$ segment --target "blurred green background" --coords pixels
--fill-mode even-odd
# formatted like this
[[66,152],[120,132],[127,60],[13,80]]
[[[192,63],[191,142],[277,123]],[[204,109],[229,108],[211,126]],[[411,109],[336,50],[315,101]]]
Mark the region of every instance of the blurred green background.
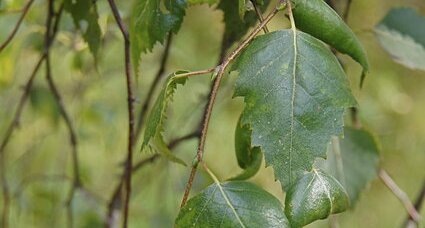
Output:
[[[127,111],[122,39],[106,2],[97,0],[103,37],[99,63],[95,63],[79,33],[75,32],[69,13],[64,15],[56,41],[52,49],[53,74],[78,133],[79,144],[78,149],[83,183],[97,198],[88,197],[86,193],[79,191],[73,203],[75,218],[75,227],[102,227],[107,203],[120,177],[126,155],[127,133]],[[379,138],[382,150],[381,164],[411,199],[415,198],[425,177],[425,72],[410,70],[392,61],[379,45],[371,30],[392,7],[412,6],[425,15],[425,0],[355,0],[352,4],[348,23],[358,36],[368,53],[371,67],[363,89],[358,89],[361,67],[347,56],[343,58],[352,87],[359,104],[362,124]],[[67,177],[72,177],[71,156],[67,130],[48,88],[43,67],[37,76],[30,98],[24,110],[20,127],[14,134],[6,150],[7,178],[13,195],[10,222],[11,227],[66,227],[65,203],[71,183]],[[160,159],[134,174],[130,216],[130,227],[172,227],[189,173],[189,168]],[[0,137],[3,138],[17,105],[22,89],[40,54],[43,44],[46,1],[35,1],[13,43],[0,53]],[[173,40],[166,74],[180,69],[199,70],[214,67],[218,58],[223,28],[222,13],[213,6],[201,5],[188,9],[181,30]],[[207,141],[205,158],[211,169],[222,180],[237,174],[239,170],[234,153],[233,136],[237,119],[244,105],[240,98],[232,99],[235,75],[225,76],[214,110]],[[399,227],[407,215],[402,205],[378,178],[364,192],[355,208],[338,216],[341,227]],[[170,140],[194,131],[200,121],[210,82],[209,76],[192,78],[183,88],[179,86],[166,123],[166,138]],[[136,90],[138,100],[136,104],[138,111],[159,66],[163,46],[157,44],[152,53],[143,55]],[[26,4],[23,0],[2,0],[0,11],[0,41],[4,40],[12,29],[20,14],[14,11]],[[251,181],[263,187],[283,201],[284,195],[274,180],[271,168],[264,168]],[[193,160],[197,144],[196,140],[190,140],[176,147],[175,153],[189,163]],[[192,194],[196,193],[212,182],[201,170],[196,178]],[[268,26],[272,30],[287,28],[288,22],[281,12]],[[131,4],[120,0],[119,7],[124,17],[128,17]],[[140,141],[135,149],[135,162],[151,155],[139,152]],[[307,227],[327,227],[329,223],[325,220],[311,224]]]

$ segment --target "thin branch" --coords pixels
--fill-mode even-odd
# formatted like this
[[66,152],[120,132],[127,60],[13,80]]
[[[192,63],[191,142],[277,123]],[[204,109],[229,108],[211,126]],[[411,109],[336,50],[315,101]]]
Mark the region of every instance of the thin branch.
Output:
[[71,156],[72,154],[73,173],[74,171],[73,179],[70,191],[67,198],[65,205],[66,205],[68,226],[70,228],[72,228],[74,219],[73,215],[72,202],[76,191],[81,185],[80,177],[79,172],[78,155],[77,148],[77,137],[73,125],[64,105],[63,100],[52,77],[51,69],[50,56],[50,47],[53,41],[52,40],[57,32],[58,26],[62,13],[63,7],[63,3],[61,6],[56,16],[56,20],[53,24],[53,17],[55,16],[54,7],[54,0],[48,0],[48,15],[46,21],[45,46],[45,52],[46,56],[45,60],[46,64],[46,79],[48,83],[50,89],[58,105],[60,113],[64,120],[68,129],[72,151]]
[[[425,199],[425,179],[422,185],[422,187],[418,195],[414,204],[414,206],[417,212],[419,213],[422,207],[423,203]],[[407,218],[405,220],[403,227],[411,227],[410,224],[415,223],[413,224],[417,224],[414,220],[414,218],[409,214]]]
[[23,20],[28,12],[34,0],[29,0],[26,4],[22,10],[22,13],[15,26],[11,33],[1,45],[0,48],[0,52],[2,52],[4,48],[8,46],[8,45],[13,39],[19,29],[21,24],[22,24]]
[[[124,179],[125,178],[121,177],[119,182],[114,191],[110,201],[109,200],[108,207],[107,216],[106,220],[105,227],[116,227],[116,223],[119,213],[121,205],[122,187]],[[185,135],[179,138],[174,139],[168,144],[168,148],[171,150],[183,142],[198,137],[200,133],[196,130],[195,132]],[[156,154],[151,156],[136,163],[132,168],[132,172],[134,173],[149,164],[151,164],[161,157],[159,154]]]
[[200,136],[200,132],[198,131],[194,131],[196,132],[190,133],[179,138],[177,138],[171,141],[168,145],[169,148],[172,149],[179,145],[181,143],[187,140],[188,140],[199,137]]
[[[51,70],[50,58],[49,54],[49,50],[47,48],[46,55],[46,79],[56,101],[58,105],[60,113],[64,120],[69,133],[70,143],[72,149],[71,153],[72,157],[73,171],[74,172],[72,184],[70,192],[66,201],[67,212],[68,216],[68,226],[73,228],[73,222],[72,203],[76,190],[80,188],[82,184],[81,184],[79,168],[78,155],[78,149],[77,151],[78,146],[77,135],[75,131],[70,117],[64,105],[62,97],[59,92],[57,87],[52,77]],[[46,38],[46,45],[50,44],[50,38]]]
[[128,120],[128,151],[125,172],[126,182],[125,184],[126,188],[126,192],[124,204],[124,218],[123,227],[125,228],[128,226],[129,204],[131,193],[131,187],[132,165],[133,147],[135,143],[135,136],[134,99],[133,84],[131,75],[130,48],[130,43],[129,34],[127,29],[123,22],[116,5],[114,0],[108,0],[110,6],[113,13],[115,19],[122,34],[124,39],[125,67],[125,71],[127,91]]
[[[168,148],[171,150],[181,143],[188,140],[199,137],[200,133],[198,132],[194,132],[189,134],[188,134],[179,138],[177,138],[173,140],[168,144]],[[153,155],[140,161],[133,165],[132,172],[135,172],[139,170],[146,165],[155,162],[159,157],[160,159],[160,154],[155,154]]]
[[[263,15],[262,17],[262,13],[255,0],[251,0],[251,2],[253,6],[257,16],[260,22],[263,22],[264,20]],[[266,24],[263,28],[264,33],[268,33],[269,31],[268,27],[267,26]]]
[[143,104],[139,115],[138,118],[136,130],[135,137],[138,138],[141,132],[147,113],[149,107],[153,100],[154,91],[155,91],[159,84],[161,78],[164,73],[166,68],[166,64],[167,64],[172,42],[172,33],[170,33],[166,42],[165,46],[164,51],[161,58],[160,66],[149,89],[149,90]]
[[379,172],[379,176],[382,181],[402,203],[410,216],[415,222],[417,222],[421,219],[419,214],[410,200],[405,192],[397,186],[397,185],[394,181],[388,174],[385,170],[381,169]]
[[[221,81],[227,67],[239,54],[249,43],[264,27],[277,13],[279,11],[276,7],[249,35],[224,61],[219,65],[217,69],[219,69],[215,80],[213,85],[213,89],[210,97],[207,104],[207,108],[202,125],[201,135],[197,152],[196,156],[198,163],[202,161],[204,150],[205,144],[209,123],[213,108],[214,104]],[[196,165],[192,166],[192,167],[190,176],[186,185],[185,192],[181,203],[181,207],[184,206],[188,198],[193,182],[196,173],[197,167]]]

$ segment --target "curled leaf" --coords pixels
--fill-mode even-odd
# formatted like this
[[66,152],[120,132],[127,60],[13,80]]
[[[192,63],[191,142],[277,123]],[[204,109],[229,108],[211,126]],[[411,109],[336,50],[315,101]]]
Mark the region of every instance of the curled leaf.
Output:
[[184,164],[184,162],[179,159],[172,154],[167,147],[164,141],[162,134],[164,126],[164,122],[166,118],[166,111],[169,104],[173,96],[178,84],[184,85],[188,77],[179,77],[180,73],[181,74],[187,73],[189,71],[179,71],[170,75],[166,82],[157,99],[147,119],[145,132],[141,150],[145,150],[143,149],[150,144],[156,149],[163,154],[168,158],[173,161]]
[[349,199],[345,190],[337,180],[331,176],[319,170],[314,169],[313,172],[305,174],[297,183],[290,188],[286,195],[285,204],[285,213],[292,227],[302,227],[313,222],[314,221],[327,218],[329,215],[345,211],[349,206]]
[[235,134],[235,148],[238,164],[244,171],[230,180],[243,180],[248,179],[255,175],[261,167],[263,155],[259,147],[251,147],[251,138],[252,130],[249,125],[242,125],[239,118],[236,129]]
[[367,59],[367,55],[358,39],[352,31],[334,10],[330,7],[322,0],[291,0],[294,4],[293,14],[297,28],[321,40],[330,45],[342,53],[347,54],[350,56],[362,66],[364,71],[367,72],[369,68],[369,64]]

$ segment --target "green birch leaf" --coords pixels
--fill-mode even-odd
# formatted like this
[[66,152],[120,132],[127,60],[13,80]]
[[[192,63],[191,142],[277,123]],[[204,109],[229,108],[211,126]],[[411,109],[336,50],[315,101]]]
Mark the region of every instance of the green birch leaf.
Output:
[[425,70],[425,16],[419,14],[416,10],[409,8],[397,8],[390,11],[380,23],[376,26],[374,30],[380,44],[392,57],[396,62],[400,63],[409,68],[416,69]]
[[162,134],[164,130],[164,122],[166,118],[166,111],[169,104],[172,100],[173,96],[178,84],[184,85],[188,77],[182,77],[181,74],[188,73],[188,71],[179,71],[170,75],[165,83],[163,88],[158,96],[156,101],[148,117],[142,145],[141,150],[144,150],[146,146],[151,145],[151,149],[155,149],[171,160],[186,165],[183,161],[174,156],[168,148],[164,141]]
[[355,35],[335,11],[331,8],[322,0],[291,0],[294,4],[293,14],[297,28],[321,40],[330,45],[342,53],[349,55],[363,67],[363,71],[368,72],[369,66],[366,54],[361,44]]
[[272,165],[276,177],[281,183],[283,188],[287,189],[306,171],[310,171],[316,157],[325,157],[328,143],[332,135],[341,135],[343,131],[343,114],[345,108],[356,105],[356,101],[352,95],[344,72],[336,58],[324,44],[315,38],[303,32],[292,30],[281,30],[257,37],[240,55],[233,66],[233,70],[239,71],[239,77],[236,82],[235,95],[244,97],[245,105],[241,120],[241,124],[249,124],[252,128],[252,146],[260,147],[265,157],[266,165]]
[[321,166],[323,170],[337,178],[347,191],[350,200],[350,204],[353,208],[360,194],[377,175],[379,163],[379,150],[374,137],[367,131],[360,129],[356,129],[349,127],[344,127],[344,139],[337,139],[332,141],[332,146],[328,152],[327,160],[325,160]]
[[261,166],[263,156],[259,147],[251,147],[251,138],[252,130],[249,125],[242,125],[239,118],[236,129],[235,134],[235,150],[238,164],[244,171],[230,180],[245,180],[250,178],[257,173]]
[[84,0],[64,0],[64,6],[65,10],[69,12],[73,19],[75,26],[82,32],[84,40],[88,43],[88,46],[90,51],[96,59],[98,57],[98,53],[101,41],[101,30],[98,21],[99,16],[97,10],[96,1]]
[[290,188],[286,195],[285,202],[285,213],[290,223],[292,228],[302,227],[317,220],[327,218],[329,215],[344,212],[349,206],[349,199],[342,185],[333,177],[319,170],[314,169],[313,172],[305,174],[295,185]]
[[[233,44],[233,42],[239,41],[247,32],[251,26],[255,25],[258,20],[257,15],[252,10],[244,13],[243,21],[240,16],[239,0],[221,0],[217,7],[224,12],[225,31],[223,38],[224,47],[228,47]],[[264,0],[258,7],[263,11],[266,9],[270,2],[270,0]]]
[[[156,42],[162,43],[169,32],[177,33],[183,20],[185,14],[186,0],[136,0],[133,9],[130,21],[130,40],[131,44],[132,60],[134,64],[136,73],[138,72],[140,56],[142,52],[151,51]],[[163,12],[160,5],[163,4],[168,12]]]
[[231,181],[233,182],[217,183],[213,184],[197,195],[190,199],[184,207],[180,211],[175,223],[175,227],[179,228],[188,227],[212,228],[221,227],[260,227],[275,228],[289,227],[288,222],[283,211],[281,203],[271,194],[251,183],[239,181]]

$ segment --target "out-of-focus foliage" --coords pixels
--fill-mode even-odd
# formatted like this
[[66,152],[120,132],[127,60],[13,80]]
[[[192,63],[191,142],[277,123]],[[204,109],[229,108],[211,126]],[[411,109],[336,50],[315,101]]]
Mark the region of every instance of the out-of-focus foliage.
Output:
[[419,14],[415,9],[407,8],[400,8],[396,9],[392,9],[375,28],[374,30],[379,41],[382,46],[391,56],[394,60],[410,68],[425,70],[425,16]]
[[99,16],[98,15],[96,3],[95,1],[77,0],[64,0],[64,6],[66,10],[70,13],[73,18],[74,23],[77,28],[81,31],[85,40],[88,44],[90,50],[92,54],[97,58],[101,42],[101,30],[98,21]]
[[[74,204],[76,227],[102,227],[106,204],[122,171],[122,162],[126,157],[127,129],[127,118],[122,39],[106,1],[96,1],[98,5],[99,22],[103,23],[100,31],[106,31],[96,70],[88,46],[75,30],[72,18],[65,13],[52,54],[53,76],[57,82],[78,133],[80,158],[83,182],[88,189],[97,194],[99,198],[93,199],[83,192],[78,192]],[[389,172],[411,199],[415,197],[425,175],[423,168],[425,157],[425,122],[423,118],[425,111],[425,79],[423,71],[408,69],[393,62],[370,32],[393,7],[406,6],[414,7],[420,14],[425,15],[425,2],[421,0],[359,0],[353,2],[348,20],[349,25],[359,38],[369,55],[370,72],[361,91],[357,87],[361,68],[348,57],[343,56],[342,60],[346,65],[352,88],[360,108],[360,115],[363,125],[374,132],[382,145],[382,166]],[[7,175],[13,195],[10,222],[15,227],[66,227],[66,211],[64,205],[70,186],[68,179],[61,176],[71,176],[70,151],[67,128],[60,117],[57,126],[47,118],[42,118],[41,113],[27,105],[20,125],[7,148]],[[130,221],[132,227],[172,227],[176,217],[189,168],[160,159],[134,174]],[[180,69],[199,70],[214,66],[218,58],[224,26],[223,22],[224,14],[213,5],[204,4],[190,7],[179,32],[174,38],[165,75]],[[3,137],[21,93],[21,87],[27,79],[39,55],[39,51],[31,40],[31,34],[42,34],[45,21],[45,1],[36,1],[29,13],[12,44],[0,53],[0,137]],[[243,102],[241,98],[231,99],[236,74],[225,75],[213,115],[206,148],[205,158],[211,169],[223,180],[240,173],[234,150],[234,130],[243,107]],[[380,181],[374,180],[362,195],[354,208],[338,216],[341,227],[392,227],[400,225],[406,216],[406,212],[399,202]],[[171,105],[164,137],[167,141],[193,131],[198,125],[210,81],[209,77],[199,77],[188,81],[186,85],[178,90]],[[139,102],[144,99],[158,67],[163,47],[156,43],[151,53],[142,55],[136,96]],[[4,12],[21,8],[26,1],[20,0],[2,0],[0,16],[0,41],[4,40],[12,29],[20,14]],[[251,181],[267,190],[283,202],[285,197],[270,168],[262,168]],[[190,164],[196,151],[197,140],[190,140],[174,149],[174,153]],[[198,193],[212,182],[202,171],[195,181],[193,193]],[[289,25],[284,15],[280,13],[268,27],[272,31]],[[128,1],[116,1],[124,16],[128,19],[133,4]],[[47,88],[43,69],[34,81],[38,88]],[[328,227],[328,221],[313,223],[307,227]],[[134,159],[138,161],[149,155],[137,152]],[[139,137],[138,149],[143,141]],[[4,202],[0,194],[0,205]],[[142,104],[136,103],[138,110]]]
[[337,179],[344,187],[347,192],[350,199],[350,206],[354,207],[361,193],[369,184],[373,180],[377,177],[379,162],[379,151],[377,143],[374,137],[368,131],[361,129],[357,129],[346,127],[344,130],[344,139],[333,138],[327,154],[327,159],[322,162],[318,160],[318,166],[322,168]]

